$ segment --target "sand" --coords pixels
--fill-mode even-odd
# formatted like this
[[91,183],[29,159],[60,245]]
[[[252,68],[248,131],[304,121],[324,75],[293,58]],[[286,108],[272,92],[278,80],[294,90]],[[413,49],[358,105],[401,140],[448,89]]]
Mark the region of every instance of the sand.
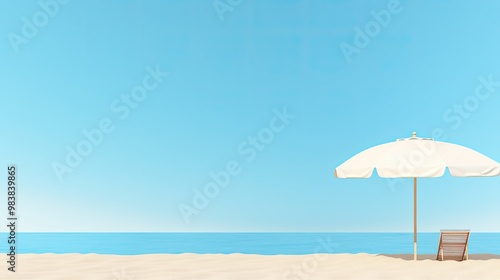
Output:
[[88,254],[24,254],[18,256],[17,273],[7,271],[6,257],[0,257],[0,279],[61,279],[118,280],[161,279],[200,279],[237,280],[278,279],[289,280],[322,279],[484,279],[500,279],[500,256],[492,255],[471,255],[469,261],[460,262],[452,261],[439,262],[431,259],[435,256],[422,256],[423,260],[411,261],[411,255],[394,255],[346,254],[286,255],[269,256],[236,254],[177,254],[124,256]]

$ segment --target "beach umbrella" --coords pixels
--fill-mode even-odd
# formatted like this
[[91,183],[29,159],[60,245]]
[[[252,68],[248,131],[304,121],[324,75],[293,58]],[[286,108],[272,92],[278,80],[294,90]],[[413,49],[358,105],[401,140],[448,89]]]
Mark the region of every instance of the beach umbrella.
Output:
[[452,176],[461,177],[469,177],[500,176],[500,164],[488,157],[478,152],[460,145],[445,142],[435,141],[431,138],[419,138],[414,131],[413,136],[409,138],[398,139],[394,142],[378,145],[363,151],[354,156],[343,163],[335,169],[335,176],[339,178],[370,178],[375,168],[378,175],[383,178],[413,178],[414,186],[414,259],[417,260],[417,178],[422,177],[438,177],[442,176],[447,168]]

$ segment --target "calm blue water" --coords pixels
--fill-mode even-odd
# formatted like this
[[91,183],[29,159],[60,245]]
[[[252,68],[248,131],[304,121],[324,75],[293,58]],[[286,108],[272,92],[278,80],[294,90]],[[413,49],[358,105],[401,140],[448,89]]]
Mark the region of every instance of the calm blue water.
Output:
[[[17,253],[91,253],[124,255],[170,253],[176,254],[181,253],[237,253],[270,255],[281,254],[311,254],[316,252],[325,253],[364,253],[382,254],[413,253],[413,233],[407,233],[18,233],[17,241],[18,249]],[[471,233],[469,248],[469,253],[485,253],[500,254],[500,233]],[[438,243],[439,233],[419,233],[418,254],[435,254]],[[7,249],[7,233],[0,233],[0,252],[5,253]]]

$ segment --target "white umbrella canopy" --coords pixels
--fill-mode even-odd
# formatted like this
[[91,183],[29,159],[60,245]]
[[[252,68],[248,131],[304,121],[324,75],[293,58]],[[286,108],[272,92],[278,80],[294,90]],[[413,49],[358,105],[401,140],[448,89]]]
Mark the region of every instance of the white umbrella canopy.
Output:
[[389,178],[442,177],[447,167],[452,176],[460,177],[489,176],[500,176],[500,164],[486,156],[471,149],[458,145],[450,143],[435,141],[430,138],[417,138],[415,134],[413,138],[399,139],[394,142],[378,145],[361,152],[351,158],[339,166],[335,170],[335,176],[339,178],[370,178],[375,168],[379,177]]
[[431,138],[417,138],[415,131],[412,138],[399,139],[394,142],[378,145],[363,151],[354,156],[343,163],[335,169],[335,176],[339,178],[370,178],[374,169],[380,177],[387,178],[414,178],[414,257],[415,261],[417,257],[416,242],[416,185],[418,177],[438,177],[442,176],[447,168],[452,176],[461,177],[467,177],[500,176],[500,164],[488,157],[471,149],[451,143],[435,141]]

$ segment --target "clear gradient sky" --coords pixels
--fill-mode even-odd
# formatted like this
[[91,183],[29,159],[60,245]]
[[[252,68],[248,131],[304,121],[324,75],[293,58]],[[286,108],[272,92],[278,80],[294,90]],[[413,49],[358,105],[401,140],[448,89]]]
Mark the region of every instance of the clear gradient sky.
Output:
[[[392,231],[409,232],[413,231],[412,179],[394,182],[379,178],[346,180],[333,178],[334,167],[366,148],[416,133],[468,146],[500,162],[500,72],[499,1],[482,1],[480,5],[470,1],[280,1],[276,0],[164,1],[12,1],[0,0],[0,70],[1,116],[0,165],[4,170],[0,180],[7,181],[7,164],[16,164],[19,171],[19,231]],[[443,228],[469,228],[474,231],[500,231],[500,178],[454,178],[447,174],[441,178],[419,180],[419,231],[437,231]],[[6,188],[0,192],[0,217],[6,217]],[[211,191],[206,199],[196,197],[205,190]],[[219,174],[219,187],[216,181],[210,173]]]

